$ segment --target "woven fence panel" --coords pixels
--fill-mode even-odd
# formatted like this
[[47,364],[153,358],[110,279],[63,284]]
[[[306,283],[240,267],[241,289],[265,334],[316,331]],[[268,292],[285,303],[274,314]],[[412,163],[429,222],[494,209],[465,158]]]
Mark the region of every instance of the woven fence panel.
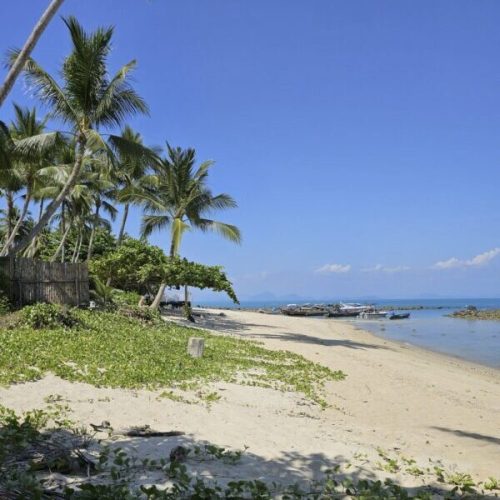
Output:
[[10,258],[0,258],[0,277],[4,283],[3,289],[8,293],[12,301],[20,306],[40,302],[46,302],[72,306],[85,305],[89,303],[89,284],[88,269],[86,263],[68,263],[48,262],[25,258]]

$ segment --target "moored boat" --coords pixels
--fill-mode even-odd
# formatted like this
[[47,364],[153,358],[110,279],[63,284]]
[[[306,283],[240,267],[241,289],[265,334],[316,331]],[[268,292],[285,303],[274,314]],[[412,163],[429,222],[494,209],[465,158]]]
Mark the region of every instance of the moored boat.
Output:
[[329,317],[357,317],[360,313],[368,311],[371,307],[357,303],[341,303],[330,307],[329,312]]
[[362,319],[381,319],[387,317],[388,313],[387,311],[367,311],[360,313],[359,316]]
[[287,306],[280,309],[281,313],[285,315],[292,316],[326,316],[329,314],[329,310],[325,306],[321,305],[312,305],[314,306],[306,305],[299,305],[291,304]]
[[393,320],[406,319],[410,317],[410,313],[392,313],[389,317],[390,320]]

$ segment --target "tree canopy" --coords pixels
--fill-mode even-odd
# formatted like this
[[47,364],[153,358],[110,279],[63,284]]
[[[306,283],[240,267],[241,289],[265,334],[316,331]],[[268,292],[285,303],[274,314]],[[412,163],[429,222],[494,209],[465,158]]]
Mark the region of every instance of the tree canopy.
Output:
[[209,289],[219,292],[224,292],[237,304],[238,300],[231,284],[221,266],[209,266],[176,257],[167,257],[161,248],[148,244],[144,241],[131,238],[126,238],[118,248],[90,262],[90,272],[104,282],[109,281],[112,286],[124,290],[142,293],[156,289],[160,283],[165,283],[171,287],[189,286],[201,289]]

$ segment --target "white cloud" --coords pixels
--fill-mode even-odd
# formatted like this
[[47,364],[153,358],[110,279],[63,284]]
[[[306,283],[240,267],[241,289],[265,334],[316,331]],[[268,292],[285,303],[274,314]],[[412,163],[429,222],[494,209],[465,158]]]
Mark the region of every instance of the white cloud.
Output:
[[493,249],[477,255],[472,258],[468,260],[461,260],[455,257],[449,259],[444,261],[440,261],[431,266],[436,269],[448,269],[457,268],[478,267],[486,265],[500,254],[500,248],[497,247]]
[[336,264],[327,264],[315,270],[315,273],[325,274],[330,273],[346,273],[350,271],[351,269],[351,265],[347,264],[348,265]]
[[406,271],[410,270],[410,267],[406,266],[395,266],[393,267],[383,266],[380,264],[378,264],[374,266],[374,267],[362,269],[362,272],[378,272],[393,273],[397,273]]

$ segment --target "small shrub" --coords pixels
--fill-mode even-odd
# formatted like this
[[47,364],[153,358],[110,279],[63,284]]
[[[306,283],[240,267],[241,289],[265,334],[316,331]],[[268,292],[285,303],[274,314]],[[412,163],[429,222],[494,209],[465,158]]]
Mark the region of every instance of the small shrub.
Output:
[[113,292],[113,302],[119,306],[137,306],[140,300],[141,296],[137,293],[133,291],[126,291],[115,289]]
[[131,318],[136,319],[144,323],[154,323],[160,319],[158,312],[153,310],[146,307],[133,306],[127,305],[119,308],[119,313],[124,316]]
[[33,305],[24,307],[21,312],[21,324],[36,329],[63,327],[74,327],[78,321],[71,310],[54,304],[42,303],[38,303]]

